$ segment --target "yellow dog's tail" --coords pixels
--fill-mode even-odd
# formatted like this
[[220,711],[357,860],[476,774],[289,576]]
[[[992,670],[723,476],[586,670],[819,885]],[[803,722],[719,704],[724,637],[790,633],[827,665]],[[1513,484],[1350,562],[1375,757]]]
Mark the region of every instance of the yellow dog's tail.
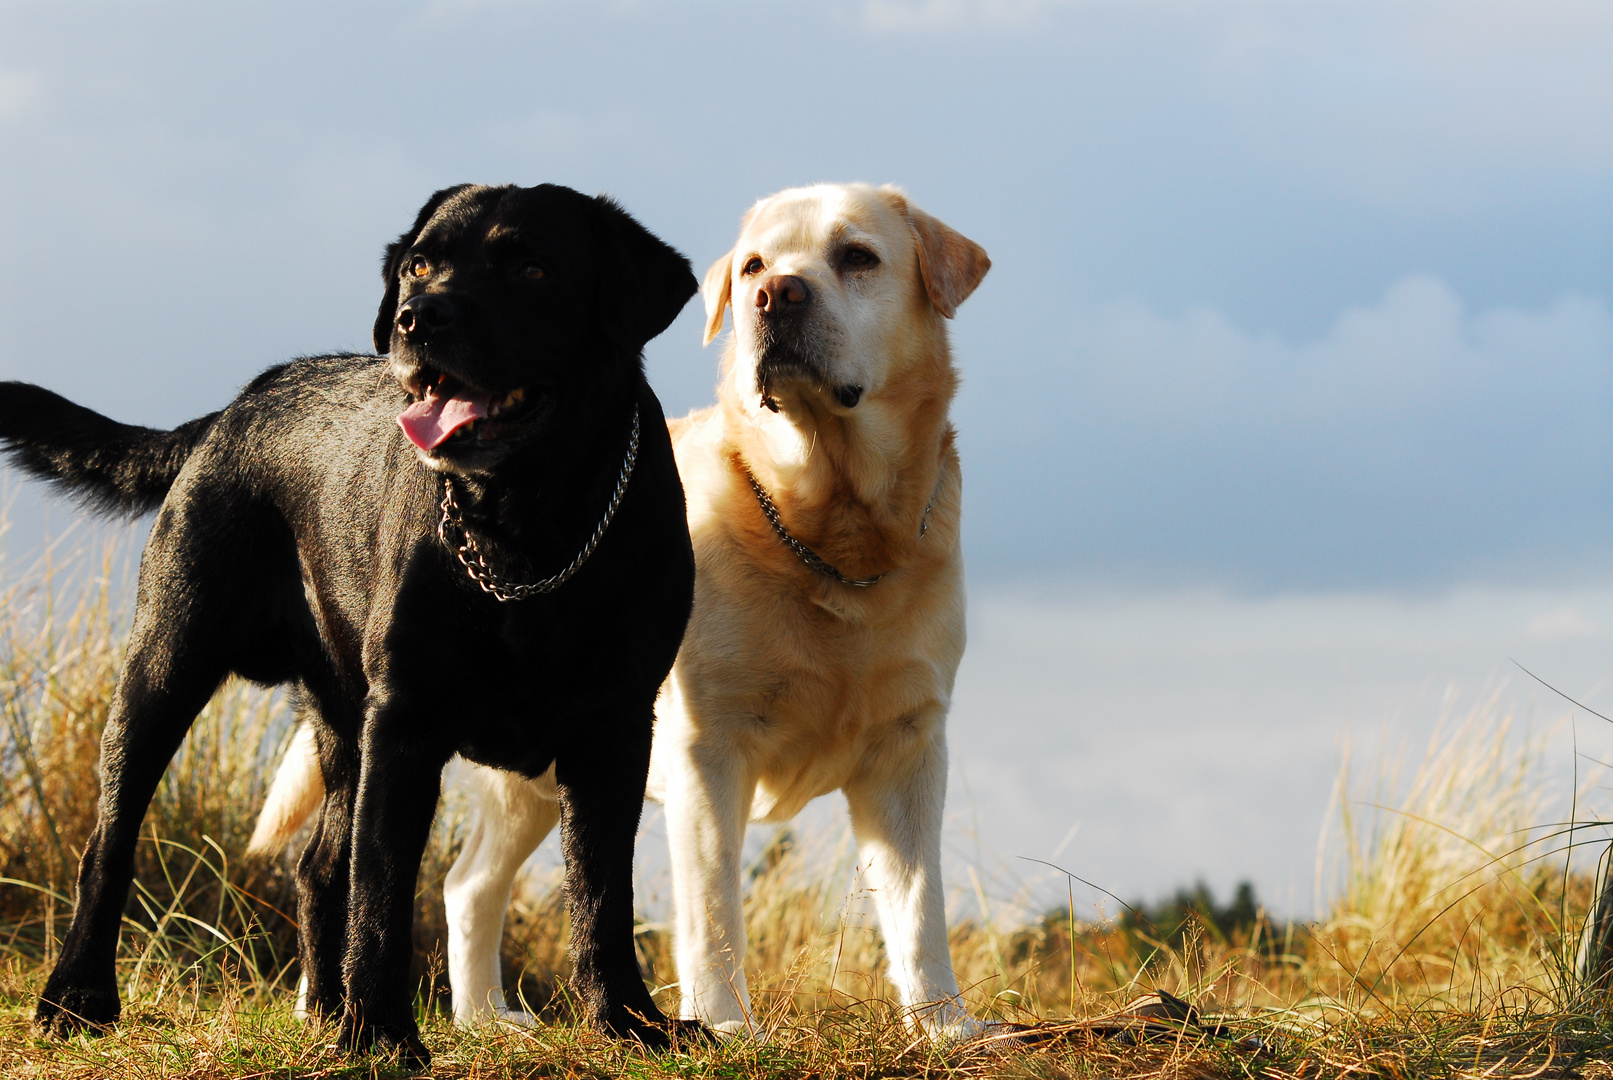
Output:
[[292,741],[277,770],[247,849],[248,855],[276,855],[283,851],[301,826],[318,808],[324,796],[324,787],[312,723],[301,723],[297,727]]

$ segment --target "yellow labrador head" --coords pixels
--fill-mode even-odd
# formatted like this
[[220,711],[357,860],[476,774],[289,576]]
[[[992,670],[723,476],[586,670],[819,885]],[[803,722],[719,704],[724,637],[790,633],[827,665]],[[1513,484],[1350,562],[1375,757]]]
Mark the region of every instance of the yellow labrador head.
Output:
[[813,398],[812,405],[847,414],[919,359],[941,355],[934,345],[944,337],[941,318],[950,318],[987,272],[991,263],[981,247],[915,207],[896,188],[851,184],[789,189],[758,202],[746,216],[737,246],[709,269],[704,282],[708,343],[722,330],[725,307],[734,308],[736,377],[751,377],[762,404],[775,411],[793,398]]

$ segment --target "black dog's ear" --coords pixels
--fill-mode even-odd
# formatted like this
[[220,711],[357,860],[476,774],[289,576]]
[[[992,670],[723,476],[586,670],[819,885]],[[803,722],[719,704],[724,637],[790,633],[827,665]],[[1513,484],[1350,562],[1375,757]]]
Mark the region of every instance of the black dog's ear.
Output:
[[594,198],[595,216],[601,245],[600,316],[608,337],[635,354],[648,342],[668,327],[699,287],[688,259],[648,231],[612,199],[603,195]]
[[388,353],[400,290],[401,258],[412,247],[419,234],[444,202],[473,185],[461,184],[436,191],[421,208],[411,228],[386,248],[382,263],[384,291],[372,332],[372,341],[377,354],[384,355]]

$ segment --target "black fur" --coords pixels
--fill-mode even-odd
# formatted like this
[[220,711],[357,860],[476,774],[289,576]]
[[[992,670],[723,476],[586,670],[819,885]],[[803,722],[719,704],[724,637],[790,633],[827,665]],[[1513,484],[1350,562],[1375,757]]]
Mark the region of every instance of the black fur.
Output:
[[12,463],[27,472],[70,491],[83,504],[93,509],[132,516],[155,509],[162,502],[191,452],[219,414],[214,413],[186,423],[170,432],[118,423],[40,387],[18,382],[0,382],[0,429],[7,441],[5,452]]
[[[656,1010],[634,954],[631,861],[649,758],[653,699],[675,656],[692,603],[693,567],[682,493],[662,412],[642,373],[641,346],[669,323],[697,286],[687,262],[612,203],[548,185],[532,189],[463,187],[440,191],[389,253],[380,323],[391,326],[388,358],[342,355],[303,359],[264,373],[224,411],[167,434],[119,425],[30,386],[0,386],[0,434],[27,468],[121,509],[149,507],[170,482],[141,565],[139,598],[125,665],[104,735],[99,820],[82,858],[74,919],[37,1011],[38,1023],[56,1033],[105,1026],[120,1014],[113,960],[140,822],[160,776],[196,714],[226,675],[295,685],[313,716],[327,793],[314,836],[299,863],[300,934],[312,1009],[340,1020],[344,1045],[391,1044],[423,1063],[407,977],[414,882],[438,799],[441,769],[453,754],[532,775],[557,766],[577,990],[597,1026],[659,1047],[678,1024]],[[620,474],[635,406],[642,434],[637,464],[614,522],[575,578],[549,594],[503,604],[474,585],[436,534],[445,476],[493,570],[510,580],[544,577],[569,563],[599,522]],[[439,382],[495,398],[521,387],[527,404],[425,454],[401,437],[396,418],[415,392]],[[457,315],[428,334],[403,330],[403,309],[435,304]]]

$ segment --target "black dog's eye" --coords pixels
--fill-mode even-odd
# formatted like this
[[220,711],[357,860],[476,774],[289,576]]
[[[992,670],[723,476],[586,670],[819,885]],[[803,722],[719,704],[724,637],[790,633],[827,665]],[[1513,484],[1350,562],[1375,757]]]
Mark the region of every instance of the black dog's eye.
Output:
[[416,278],[427,276],[431,273],[431,266],[425,258],[417,255],[412,258],[408,266],[409,273]]
[[538,280],[545,277],[545,271],[543,267],[534,263],[527,263],[522,269],[523,276],[532,280]]
[[841,260],[844,267],[855,270],[867,269],[879,264],[880,260],[873,252],[865,248],[857,246],[852,246],[845,249]]
[[758,256],[753,256],[742,266],[742,274],[745,276],[752,276],[759,273],[764,269],[765,265],[762,259]]

